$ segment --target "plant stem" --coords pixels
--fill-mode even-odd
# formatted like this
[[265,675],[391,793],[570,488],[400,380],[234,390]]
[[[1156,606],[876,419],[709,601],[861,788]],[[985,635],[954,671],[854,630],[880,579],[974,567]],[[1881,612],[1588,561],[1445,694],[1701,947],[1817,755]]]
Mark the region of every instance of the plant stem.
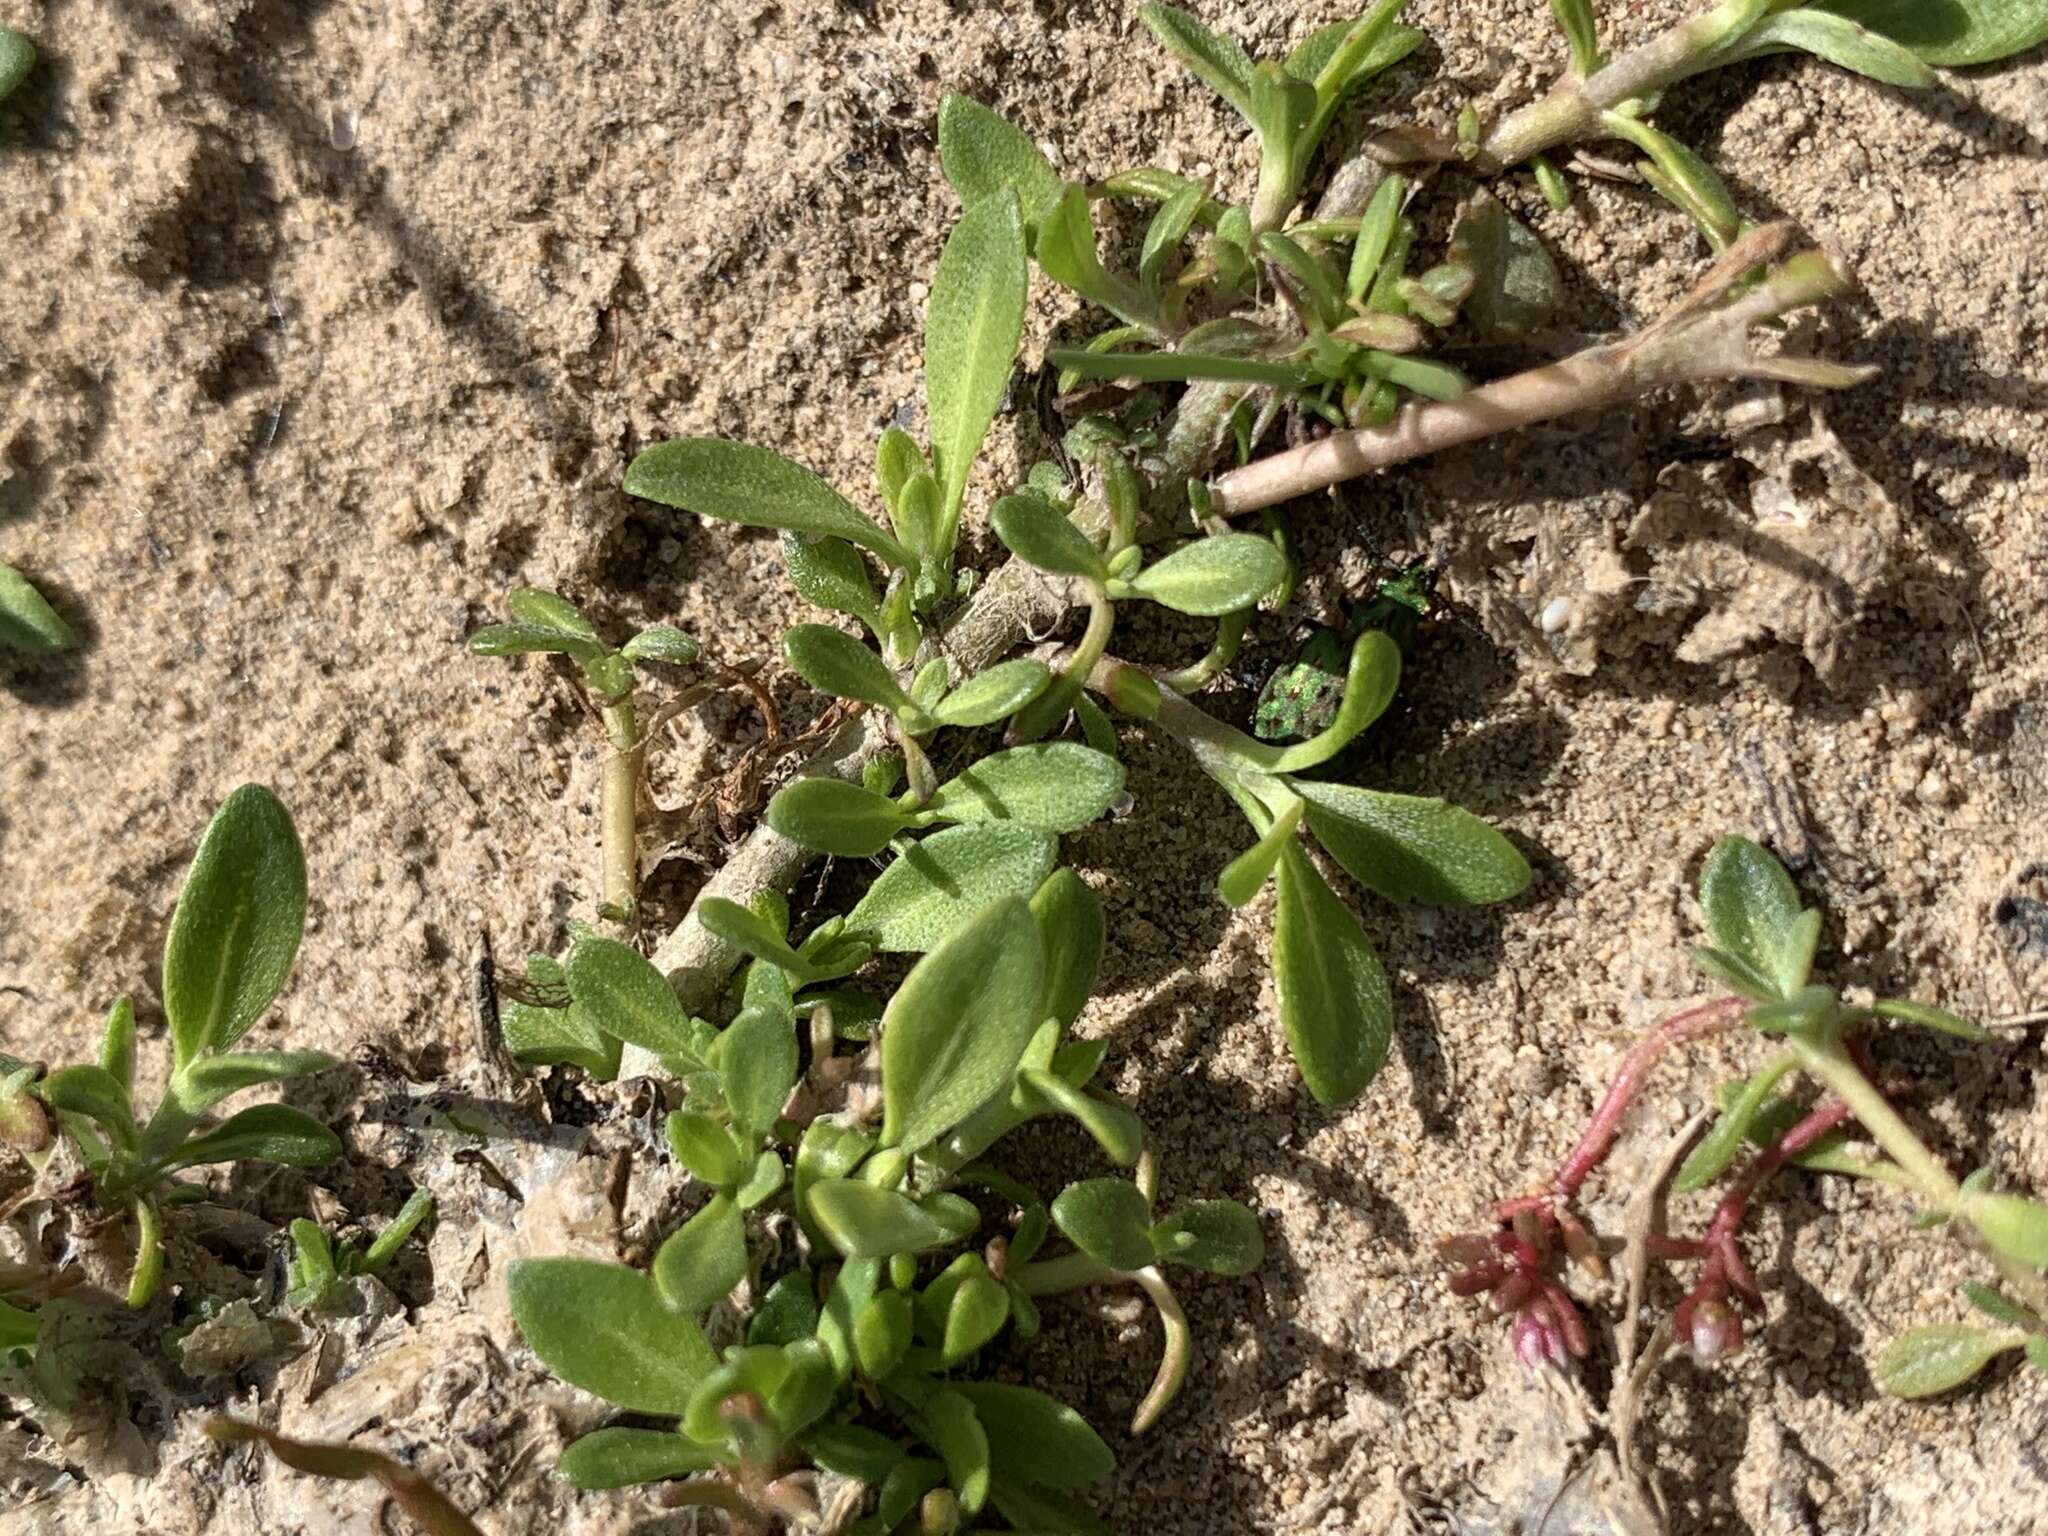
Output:
[[[720,897],[746,905],[764,891],[788,892],[817,855],[762,823],[758,824],[699,893],[688,914],[654,951],[653,959],[689,1012],[709,1007],[739,958],[738,952],[704,928],[697,914],[704,897]],[[1052,582],[1024,562],[1011,558],[978,585],[968,603],[946,628],[942,647],[964,677],[987,667],[1034,634],[1041,635],[1069,613],[1071,602],[1066,583]],[[1246,387],[1232,382],[1192,385],[1181,397],[1162,443],[1138,465],[1149,489],[1139,538],[1156,540],[1173,531],[1188,481],[1206,474],[1229,440],[1228,422]],[[804,770],[858,782],[864,764],[892,745],[884,720],[869,719],[865,731],[851,726],[809,759]],[[1093,538],[1108,526],[1108,508],[1092,501],[1075,513],[1075,522]],[[636,1047],[628,1047],[625,1071],[646,1070],[653,1058],[634,1066]]]
[[629,930],[636,926],[638,881],[636,804],[646,745],[636,732],[635,708],[631,695],[602,705],[601,714],[610,749],[604,765],[601,787],[600,829],[602,865],[602,907]]
[[[1942,1161],[1916,1135],[1879,1088],[1852,1059],[1838,1036],[1807,1037],[1796,1035],[1790,1041],[1804,1068],[1845,1104],[1869,1136],[1912,1181],[1918,1192],[1934,1207],[1948,1210],[1963,1196],[1962,1187]],[[1970,1244],[1986,1254],[2029,1309],[2041,1318],[2048,1319],[2048,1279],[2039,1270],[1994,1251],[1970,1228]]]
[[1624,1113],[1658,1059],[1668,1047],[1735,1026],[1749,1006],[1740,998],[1722,998],[1687,1010],[1668,1019],[1637,1043],[1622,1063],[1580,1141],[1552,1179],[1548,1194],[1555,1199],[1571,1199],[1606,1155],[1618,1133]]
[[1483,140],[1473,166],[1482,172],[1496,172],[1569,142],[1609,136],[1601,123],[1601,113],[1657,91],[1682,78],[1715,65],[1721,51],[1735,42],[1772,8],[1769,0],[1727,0],[1617,57],[1587,78],[1565,74],[1543,98],[1504,118]]
[[1164,1336],[1161,1360],[1153,1384],[1133,1414],[1132,1433],[1143,1433],[1154,1424],[1185,1382],[1192,1358],[1191,1330],[1179,1301],[1155,1265],[1132,1271],[1119,1271],[1081,1251],[1051,1259],[1029,1263],[1011,1272],[1009,1277],[1029,1296],[1061,1293],[1099,1284],[1134,1284],[1146,1293],[1160,1315]]
[[1792,378],[1826,387],[1860,382],[1869,372],[1818,364],[1811,359],[1766,357],[1756,352],[1747,333],[1752,324],[1850,291],[1854,278],[1836,259],[1819,251],[1802,251],[1769,270],[1753,287],[1735,291],[1749,270],[1790,244],[1790,229],[1778,224],[1753,231],[1730,247],[1689,297],[1637,336],[1481,386],[1452,401],[1411,401],[1391,423],[1339,433],[1225,473],[1210,486],[1212,510],[1223,517],[1237,516],[1335,485],[1385,467],[1584,410],[1607,407],[1679,384],[1741,378]]

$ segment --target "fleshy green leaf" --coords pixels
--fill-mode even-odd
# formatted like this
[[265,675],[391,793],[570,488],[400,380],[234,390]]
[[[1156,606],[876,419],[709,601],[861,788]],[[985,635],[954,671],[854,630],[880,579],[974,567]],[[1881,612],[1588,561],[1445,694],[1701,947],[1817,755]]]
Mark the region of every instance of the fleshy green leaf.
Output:
[[630,464],[623,483],[627,494],[744,526],[793,531],[815,537],[835,536],[870,550],[896,566],[913,563],[899,542],[855,509],[839,493],[812,472],[766,449],[716,438],[680,438],[643,450]]
[[691,636],[674,626],[656,625],[643,630],[631,638],[622,649],[622,654],[635,661],[649,660],[671,665],[686,665],[696,662],[700,653],[698,642]]
[[986,1500],[990,1475],[990,1451],[988,1439],[969,1401],[955,1390],[943,1388],[932,1393],[919,1405],[918,1418],[926,1440],[938,1451],[947,1468],[947,1479],[959,1496],[961,1505],[970,1515],[978,1512]]
[[858,1179],[823,1179],[809,1186],[806,1199],[813,1220],[830,1243],[849,1258],[885,1258],[900,1253],[911,1253],[960,1241],[974,1230],[979,1218],[972,1205],[956,1196],[939,1194],[917,1201],[898,1191],[885,1189]]
[[1194,1201],[1151,1228],[1150,1240],[1158,1259],[1221,1275],[1243,1275],[1257,1270],[1264,1258],[1263,1236],[1255,1215],[1243,1205],[1233,1200]]
[[137,1139],[129,1093],[110,1071],[95,1064],[82,1064],[60,1069],[49,1074],[40,1085],[41,1096],[56,1110],[85,1116],[100,1125],[121,1147],[133,1149]]
[[665,1304],[651,1276],[625,1266],[584,1259],[545,1258],[514,1261],[507,1276],[507,1292],[513,1315],[526,1342],[562,1380],[636,1412],[679,1416],[687,1410],[692,1395],[716,1362],[695,1321]]
[[175,910],[163,959],[163,1002],[174,1044],[174,1065],[182,1067],[202,1051],[222,1048],[238,1040],[278,995],[292,967],[303,929],[307,887],[303,853],[289,814],[269,789],[246,784],[234,791],[216,812],[200,842]]
[[593,642],[601,640],[597,629],[582,610],[556,593],[536,588],[519,588],[507,594],[506,606],[515,621],[523,625],[552,630]]
[[1901,43],[1835,13],[1818,9],[1803,9],[1775,14],[1742,37],[1736,57],[1749,57],[1780,51],[1802,51],[1866,77],[1904,88],[1927,88],[1938,79],[1933,70]]
[[1084,188],[1069,184],[1058,201],[1042,213],[1033,253],[1046,275],[1106,309],[1120,319],[1155,335],[1160,328],[1156,305],[1142,289],[1102,267],[1089,201]]
[[556,1468],[577,1489],[604,1490],[674,1479],[713,1469],[718,1463],[714,1452],[674,1431],[614,1427],[598,1430],[577,1440],[562,1453]]
[[719,1071],[734,1124],[743,1135],[755,1139],[767,1134],[775,1123],[797,1077],[800,1062],[793,1021],[768,1007],[746,1007],[720,1035],[712,1053],[712,1065]]
[[939,787],[925,807],[927,813],[950,821],[1009,821],[1053,832],[1070,832],[1092,823],[1106,811],[1121,792],[1124,781],[1123,765],[1090,748],[1073,742],[1032,743],[991,754]]
[[[32,654],[44,654],[65,650],[75,642],[71,629],[29,580],[13,567],[0,563],[0,646]],[[4,87],[11,64],[19,64],[19,58],[9,60],[5,39],[19,37],[0,26],[0,87]],[[0,88],[0,98],[5,97],[8,88]]]
[[337,1065],[337,1057],[317,1051],[227,1053],[207,1056],[192,1062],[179,1076],[181,1084],[180,1097],[188,1111],[202,1111],[242,1088],[299,1078]]
[[1236,41],[1216,36],[1185,10],[1161,3],[1149,3],[1140,7],[1140,17],[1164,47],[1248,119],[1252,119],[1252,62]]
[[1051,573],[1076,577],[1098,584],[1107,580],[1106,565],[1100,552],[1059,507],[1031,493],[1001,497],[990,513],[991,526],[1007,549],[1033,566]]
[[1970,1380],[1998,1355],[2025,1343],[2025,1335],[2012,1330],[1992,1330],[1966,1324],[1941,1324],[1911,1328],[1892,1340],[1882,1353],[1874,1376],[1884,1392],[1901,1398],[1920,1398],[1946,1392]]
[[1056,1019],[1063,1030],[1075,1022],[1092,991],[1104,948],[1106,928],[1101,902],[1072,869],[1056,869],[1030,898],[1030,908],[1044,936],[1046,961],[1038,1017]]
[[999,192],[969,203],[943,248],[933,279],[926,317],[924,365],[934,471],[944,494],[944,527],[956,523],[970,468],[1005,393],[1022,328],[1028,279],[1026,239],[1018,197]]
[[1254,846],[1230,861],[1218,877],[1217,888],[1220,898],[1230,907],[1243,907],[1254,899],[1270,877],[1280,857],[1283,845],[1293,839],[1304,811],[1304,803],[1296,797],[1270,824]]
[[1398,644],[1384,630],[1368,629],[1358,635],[1351,650],[1342,698],[1332,723],[1318,734],[1274,755],[1262,765],[1274,773],[1299,773],[1328,761],[1373,723],[1391,702],[1400,680],[1401,656]]
[[136,1062],[136,1023],[132,999],[122,995],[111,1006],[103,1029],[99,1063],[114,1079],[125,1094],[132,1096]]
[[563,967],[572,998],[587,1019],[602,1031],[680,1065],[699,1067],[698,1037],[672,989],[654,966],[630,946],[592,934],[577,937]]
[[298,1167],[324,1166],[342,1154],[341,1141],[329,1128],[301,1111],[279,1104],[262,1104],[238,1112],[214,1130],[186,1141],[162,1165],[165,1171],[206,1164],[253,1160]]
[[1674,1192],[1685,1193],[1704,1188],[1727,1168],[1741,1148],[1759,1114],[1765,1108],[1777,1083],[1796,1065],[1796,1058],[1788,1055],[1774,1059],[1745,1082],[1725,1104],[1715,1124],[1689,1154],[1672,1184]]
[[971,207],[1010,188],[1016,192],[1028,227],[1034,229],[1046,210],[1060,198],[1063,183],[1043,154],[1026,135],[988,108],[966,97],[949,93],[941,101],[938,116],[939,151],[944,174],[965,207]]
[[1141,569],[1127,584],[1131,592],[1180,612],[1200,616],[1217,616],[1253,606],[1259,598],[1279,584],[1287,574],[1286,558],[1271,539],[1252,534],[1219,534],[1200,539]]
[[1934,1006],[1903,999],[1883,999],[1873,1004],[1871,1011],[1876,1014],[1972,1041],[1983,1042],[1992,1038],[1989,1031],[1969,1020]]
[[1190,182],[1177,190],[1162,204],[1148,227],[1141,253],[1139,268],[1140,283],[1150,292],[1157,294],[1168,256],[1182,243],[1208,199],[1208,188],[1200,183]]
[[[3,101],[17,89],[32,69],[36,58],[36,49],[25,36],[11,28],[0,24],[0,101]],[[4,604],[4,598],[0,598],[0,604]]]
[[1997,1254],[2038,1269],[2048,1269],[2048,1204],[2020,1195],[2001,1193],[1973,1193],[1965,1196],[1958,1206],[1959,1213],[1974,1227]]
[[1314,1098],[1325,1104],[1345,1103],[1364,1089],[1385,1061],[1392,1034],[1391,996],[1385,974],[1355,919],[1316,870],[1297,841],[1287,843],[1278,868],[1272,965],[1283,1027],[1291,1051]]
[[1013,896],[992,903],[940,942],[905,978],[885,1011],[881,1046],[884,1110],[882,1144],[915,1151],[939,1137],[1008,1085],[1040,1020],[1037,1008],[1044,971],[1044,940],[1024,901]]
[[1316,839],[1359,884],[1393,901],[1448,905],[1477,904],[1511,899],[1525,889],[1531,877],[1526,860],[1505,837],[1477,816],[1437,799],[1401,795],[1303,779],[1292,786],[1308,803],[1307,820]]
[[466,647],[473,655],[493,657],[539,653],[564,654],[584,663],[596,661],[607,653],[601,643],[549,627],[520,624],[496,624],[483,627],[469,636]]
[[860,640],[828,625],[800,624],[785,632],[782,644],[784,658],[810,685],[830,695],[893,708],[904,708],[910,701],[896,678],[879,656]]
[[2013,1327],[2030,1328],[2035,1321],[2026,1309],[2012,1302],[1995,1289],[1976,1282],[1965,1282],[1961,1288],[1972,1305],[1995,1320]]
[[994,1337],[1008,1320],[1010,1308],[1009,1294],[1002,1285],[984,1273],[968,1276],[953,1292],[946,1311],[941,1337],[941,1364],[950,1368],[964,1360]]
[[1115,1471],[1114,1457],[1100,1436],[1077,1411],[1047,1394],[1030,1388],[998,1382],[956,1382],[952,1389],[969,1402],[989,1437],[993,1466],[1001,1476],[1044,1487],[1075,1490],[1100,1480]]
[[[1063,1113],[1078,1121],[1113,1161],[1126,1168],[1136,1163],[1144,1148],[1145,1131],[1142,1121],[1130,1110],[1084,1091],[1057,1072],[1026,1067],[1019,1072],[1020,1084],[1049,1111]],[[1040,1105],[1031,1104],[1035,1112]]]
[[2048,39],[2048,10],[2035,0],[1821,0],[1816,9],[1845,16],[1907,47],[1924,62],[1943,68],[1994,62],[2024,52]]
[[810,537],[790,531],[781,535],[785,569],[797,591],[815,605],[855,617],[877,633],[883,628],[880,601],[864,560],[856,548],[843,539]]
[[1781,997],[1790,997],[1805,984],[1818,934],[1818,915],[1803,915],[1797,891],[1779,861],[1754,841],[1738,837],[1722,838],[1709,853],[1701,873],[1700,897],[1708,929],[1717,947],[1756,975],[1771,983]]
[[1055,838],[1039,830],[1005,822],[968,823],[936,832],[906,849],[876,880],[846,919],[845,932],[868,941],[881,952],[921,952],[933,948],[950,932],[991,903],[1007,896],[1028,897],[1051,871],[1055,857]]
[[738,1209],[730,1196],[720,1193],[663,1242],[653,1263],[652,1278],[663,1300],[676,1311],[695,1316],[720,1301],[747,1276],[748,1263],[744,1229]]
[[845,964],[836,960],[832,965],[814,964],[796,953],[774,928],[753,911],[727,899],[706,896],[698,902],[698,916],[706,930],[749,955],[784,970],[801,982],[828,980],[854,969],[860,961],[850,956]]
[[872,1379],[879,1380],[893,1373],[902,1362],[913,1341],[914,1321],[911,1297],[890,1288],[877,1293],[860,1312],[855,1322],[853,1338],[856,1358],[863,1373]]
[[912,819],[892,798],[841,780],[822,775],[800,778],[776,794],[765,811],[765,820],[775,831],[811,850],[846,857],[868,857],[881,853]]
[[1375,190],[1361,218],[1359,231],[1353,245],[1351,264],[1347,274],[1346,297],[1349,304],[1362,302],[1378,276],[1398,223],[1408,184],[1400,175],[1390,172]]
[[564,999],[567,1006],[545,1006],[508,997],[501,1008],[501,1027],[506,1048],[520,1063],[537,1066],[574,1064],[601,1080],[611,1081],[619,1072],[623,1041],[597,1028],[583,1008],[568,997],[566,979],[560,965],[549,956],[529,956],[527,980],[554,988]]
[[752,1345],[784,1344],[815,1335],[821,1316],[812,1275],[808,1270],[798,1269],[785,1274],[769,1287],[748,1325],[747,1342]]
[[1044,662],[1028,657],[1018,657],[999,663],[964,681],[958,688],[951,691],[930,712],[941,725],[960,727],[982,727],[1007,718],[1043,691],[1051,679],[1051,672]]
[[1150,1204],[1135,1184],[1121,1178],[1095,1178],[1069,1185],[1051,1204],[1051,1216],[1063,1234],[1089,1256],[1114,1269],[1130,1272],[1151,1265],[1155,1255],[1149,1232],[1153,1222]]
[[1583,77],[1590,74],[1598,67],[1600,58],[1592,0],[1551,0],[1551,8],[1568,41],[1573,71]]

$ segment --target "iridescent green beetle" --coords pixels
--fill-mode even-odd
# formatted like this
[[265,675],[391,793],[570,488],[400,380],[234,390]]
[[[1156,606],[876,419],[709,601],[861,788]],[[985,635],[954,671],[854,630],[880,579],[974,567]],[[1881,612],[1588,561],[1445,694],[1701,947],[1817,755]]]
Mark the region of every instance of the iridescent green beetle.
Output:
[[1374,596],[1355,613],[1348,634],[1328,627],[1315,630],[1295,659],[1276,668],[1263,687],[1254,712],[1253,729],[1259,739],[1281,743],[1314,735],[1330,723],[1340,701],[1351,645],[1356,636],[1369,628],[1386,631],[1405,653],[1420,621],[1432,611],[1436,573],[1424,562],[1415,562],[1378,583]]

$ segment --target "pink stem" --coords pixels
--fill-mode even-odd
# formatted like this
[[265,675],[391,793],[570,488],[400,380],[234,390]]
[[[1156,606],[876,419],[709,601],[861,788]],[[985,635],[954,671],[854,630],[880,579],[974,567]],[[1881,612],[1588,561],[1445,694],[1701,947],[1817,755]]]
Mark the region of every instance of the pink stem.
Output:
[[1627,1056],[1576,1147],[1552,1181],[1547,1199],[1558,1200],[1572,1198],[1610,1149],[1627,1108],[1661,1054],[1672,1045],[1715,1033],[1736,1023],[1751,1006],[1743,999],[1730,997],[1708,1002],[1669,1018],[1641,1040]]

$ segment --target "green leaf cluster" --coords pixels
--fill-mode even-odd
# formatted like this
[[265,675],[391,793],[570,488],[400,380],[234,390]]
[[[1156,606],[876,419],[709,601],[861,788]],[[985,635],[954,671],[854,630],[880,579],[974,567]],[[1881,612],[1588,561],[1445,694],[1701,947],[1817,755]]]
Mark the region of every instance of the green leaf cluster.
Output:
[[137,1049],[135,1011],[127,998],[116,1001],[105,1022],[99,1061],[59,1068],[35,1087],[91,1174],[100,1203],[134,1219],[136,1256],[128,1299],[137,1308],[151,1300],[162,1274],[160,1201],[183,1196],[188,1188],[171,1177],[186,1168],[248,1160],[298,1167],[322,1166],[340,1154],[341,1142],[324,1124],[285,1104],[260,1103],[215,1121],[220,1102],[245,1089],[290,1081],[333,1066],[334,1057],[315,1051],[237,1049],[238,1043],[275,1000],[289,975],[303,931],[308,893],[304,857],[290,816],[269,789],[245,784],[220,806],[199,842],[172,919],[163,959],[162,994],[173,1050],[172,1070],[163,1098],[145,1120],[134,1099]]
[[[563,1380],[670,1427],[612,1426],[576,1441],[561,1470],[583,1488],[725,1475],[732,1487],[796,1457],[870,1485],[874,1511],[855,1529],[886,1533],[939,1488],[969,1517],[988,1509],[1050,1531],[1096,1529],[1070,1494],[1111,1470],[1111,1453],[1082,1417],[1041,1391],[979,1379],[984,1352],[1004,1331],[1036,1332],[1039,1296],[1092,1284],[1163,1286],[1161,1263],[1235,1276],[1257,1264],[1263,1245],[1251,1214],[1227,1201],[1198,1201],[1156,1221],[1133,1183],[1089,1180],[1048,1203],[988,1161],[1003,1136],[1033,1118],[1069,1117],[1118,1165],[1137,1165],[1145,1133],[1129,1110],[1089,1088],[1103,1049],[1064,1038],[1089,994],[1104,945],[1101,906],[1076,875],[1051,868],[1048,835],[1000,816],[962,821],[909,846],[851,913],[792,945],[780,914],[732,907],[719,928],[754,955],[724,1027],[685,1017],[655,969],[626,946],[584,936],[563,966],[569,996],[594,1028],[654,1048],[684,1095],[667,1124],[670,1152],[705,1190],[705,1202],[661,1243],[648,1270],[567,1257],[523,1259],[508,1274],[508,1295],[524,1339]],[[851,992],[838,982],[875,948],[923,951],[886,1002],[858,1059],[837,1054]],[[1082,1210],[1105,1184],[1137,1197],[1144,1246],[1106,1264]],[[714,1349],[705,1330],[709,1310],[746,1296],[739,1341]],[[794,1217],[807,1242],[797,1254],[765,1239],[776,1212]],[[1084,749],[1053,743],[1014,761],[1051,764]],[[874,1081],[872,1109],[856,1108],[848,1078]],[[1002,795],[1053,796],[1054,785],[1024,779]],[[809,1019],[810,1061],[799,1063],[799,1020]],[[1008,1215],[1006,1231],[986,1230],[988,1204]],[[987,780],[957,793],[1002,798]],[[1062,776],[1102,771],[1075,757]],[[822,824],[841,829],[861,822],[826,812]],[[1057,1236],[1073,1245],[1067,1253],[1041,1252]],[[1024,838],[1042,852],[1018,861]]]

